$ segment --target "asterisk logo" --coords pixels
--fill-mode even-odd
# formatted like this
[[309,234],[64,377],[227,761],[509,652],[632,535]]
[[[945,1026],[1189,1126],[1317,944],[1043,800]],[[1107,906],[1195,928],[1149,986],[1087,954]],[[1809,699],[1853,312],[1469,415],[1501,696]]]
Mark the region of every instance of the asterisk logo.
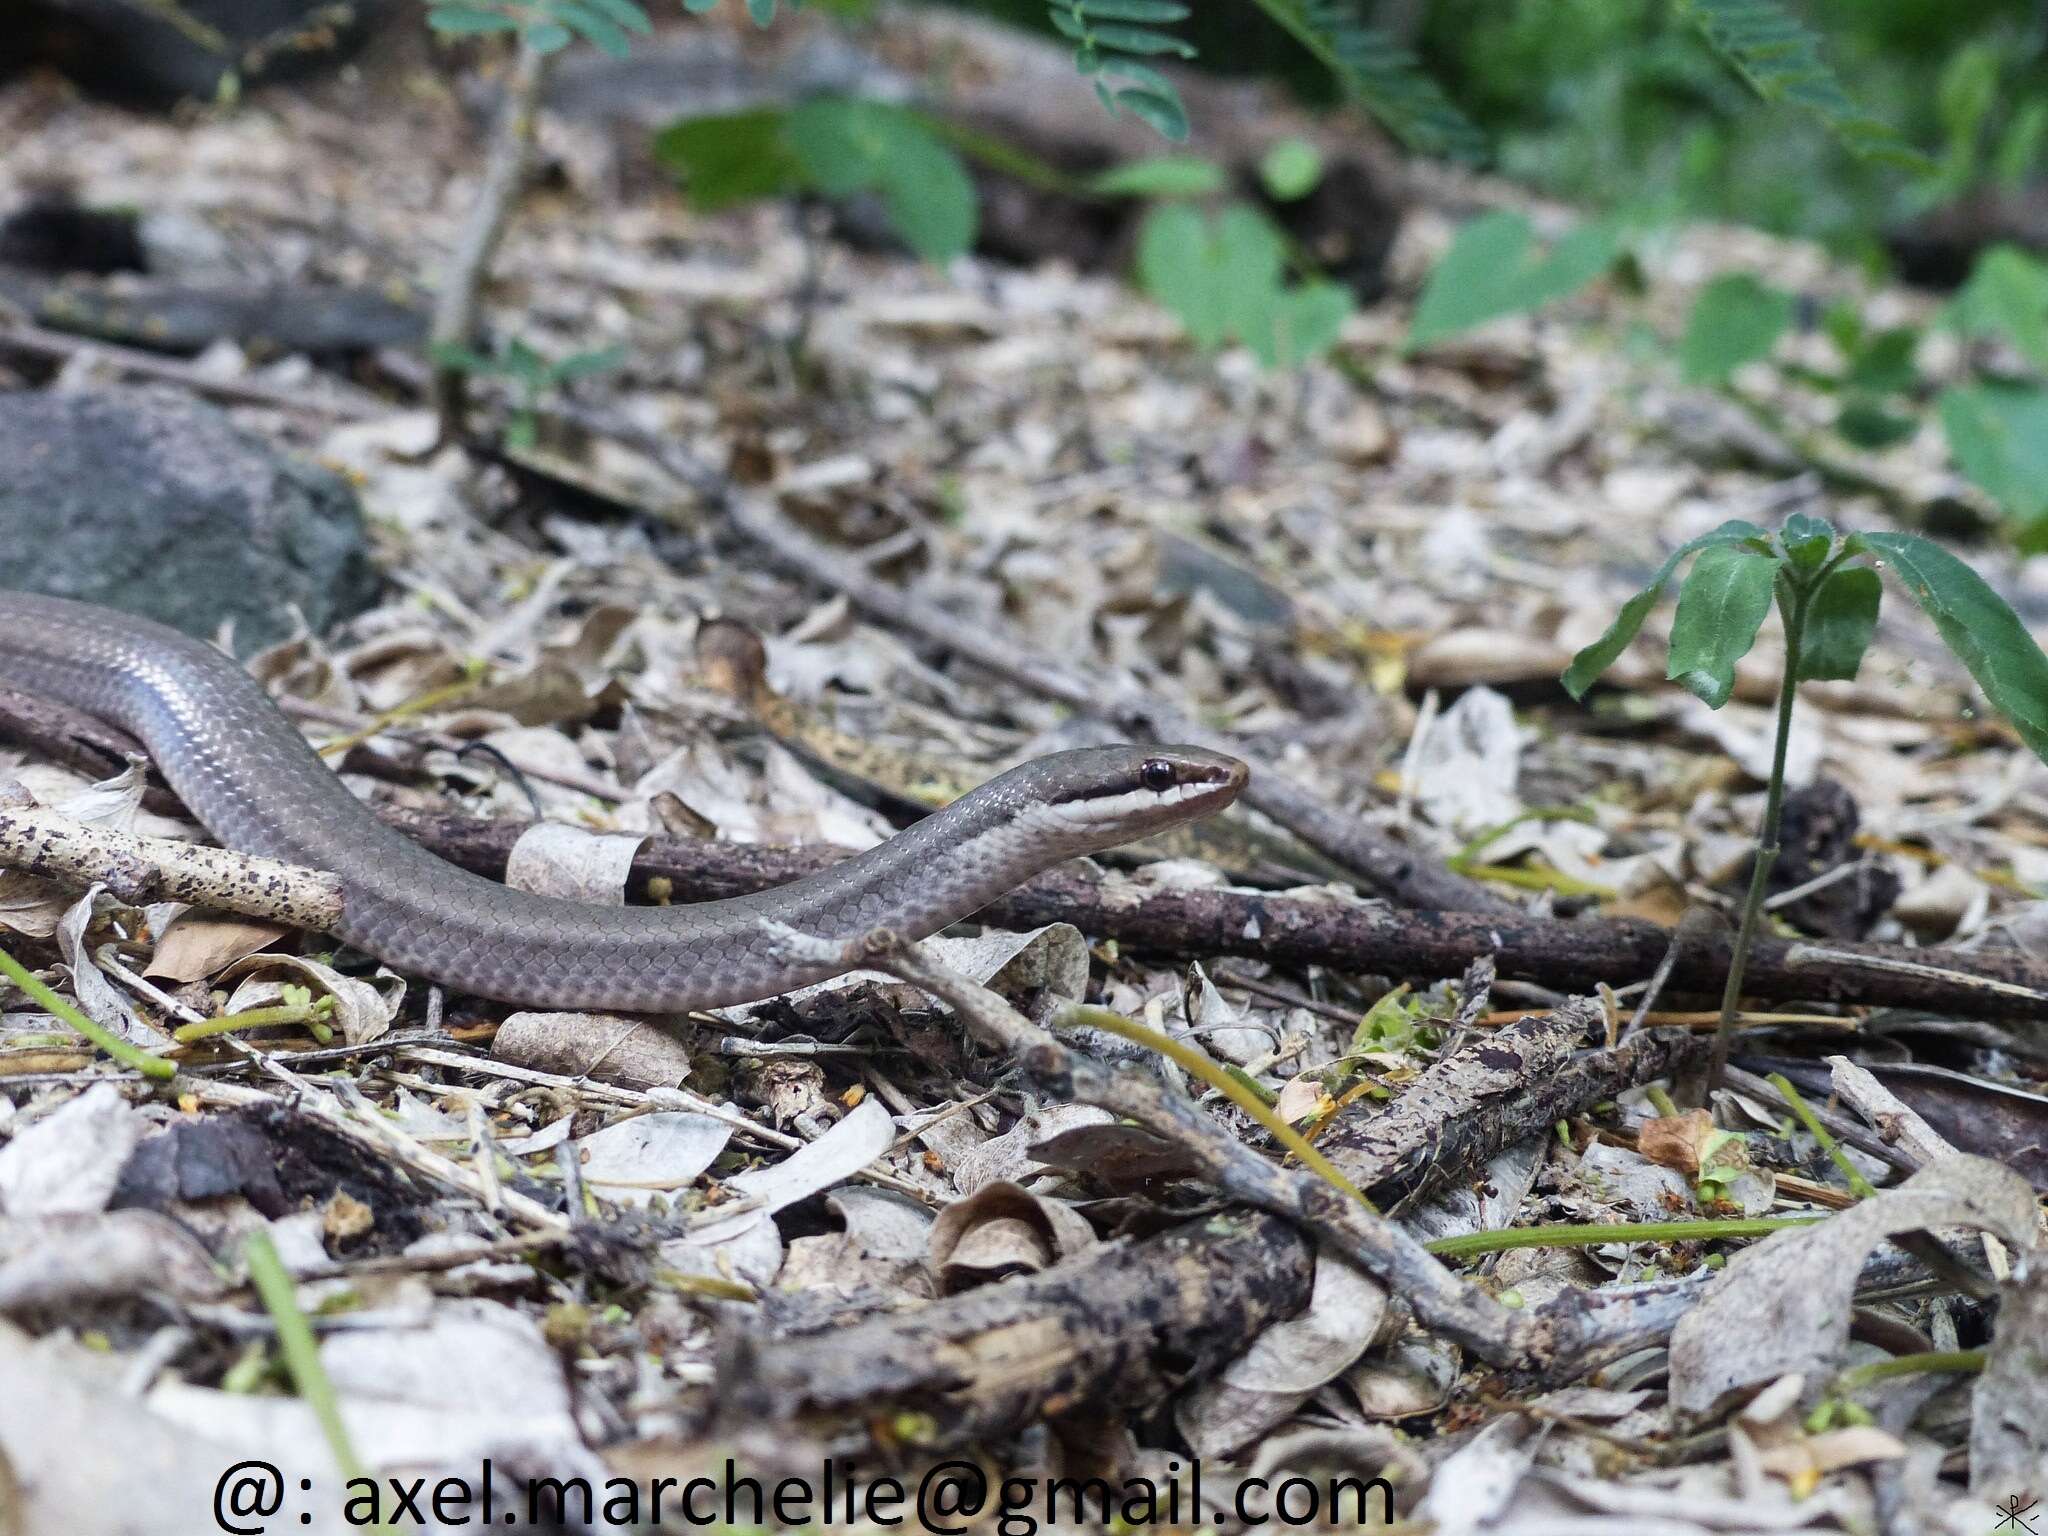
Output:
[[2036,1536],[2036,1527],[2029,1514],[2038,1507],[2038,1501],[2015,1493],[1997,1507],[2000,1515],[1996,1530],[2024,1531],[2029,1536]]

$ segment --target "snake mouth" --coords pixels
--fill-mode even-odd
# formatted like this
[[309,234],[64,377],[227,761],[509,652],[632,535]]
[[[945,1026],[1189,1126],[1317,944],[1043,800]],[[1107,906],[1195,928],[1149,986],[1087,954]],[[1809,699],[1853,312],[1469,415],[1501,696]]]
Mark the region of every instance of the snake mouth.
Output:
[[[1163,761],[1172,768],[1174,797],[1185,805],[1198,805],[1205,811],[1217,810],[1233,802],[1249,783],[1250,771],[1247,764],[1228,755],[1189,746],[1177,746],[1165,750]],[[1148,762],[1147,770],[1156,766]]]

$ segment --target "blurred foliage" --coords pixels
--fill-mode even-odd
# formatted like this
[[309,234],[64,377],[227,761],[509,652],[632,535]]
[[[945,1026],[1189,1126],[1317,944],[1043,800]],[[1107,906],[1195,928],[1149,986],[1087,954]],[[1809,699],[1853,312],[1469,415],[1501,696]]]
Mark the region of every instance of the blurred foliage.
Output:
[[1789,7],[1819,38],[1821,51],[1862,109],[1932,155],[1941,171],[1917,179],[1864,157],[1789,105],[1760,105],[1668,0],[1433,0],[1421,8],[1420,54],[1448,93],[1492,135],[1499,169],[1553,194],[1593,206],[1668,200],[1671,214],[1726,219],[1820,239],[1851,253],[1873,252],[1882,229],[1934,202],[1991,181],[2017,181],[2034,168],[2048,113],[2041,104],[2048,78],[2042,17],[2028,0],[1791,0]]
[[[1835,112],[1891,130],[1933,162],[1932,173],[1905,175],[1856,132],[1829,132],[1811,92],[1765,102],[1702,34],[1718,7],[1696,0],[1363,0],[1359,21],[1412,50],[1451,103],[1485,132],[1498,170],[1551,194],[1595,208],[1654,206],[1669,216],[1724,219],[1824,240],[1841,252],[1875,256],[1884,229],[1935,204],[1984,186],[2013,185],[2042,170],[2048,135],[2048,21],[2033,0],[1783,0],[1783,9],[1813,35],[1814,52],[1847,94]],[[1313,102],[1335,99],[1334,82],[1282,29],[1247,5],[1210,5],[1173,29],[1198,48],[1200,67],[1281,77]],[[949,0],[982,13],[1045,31],[1044,0]]]

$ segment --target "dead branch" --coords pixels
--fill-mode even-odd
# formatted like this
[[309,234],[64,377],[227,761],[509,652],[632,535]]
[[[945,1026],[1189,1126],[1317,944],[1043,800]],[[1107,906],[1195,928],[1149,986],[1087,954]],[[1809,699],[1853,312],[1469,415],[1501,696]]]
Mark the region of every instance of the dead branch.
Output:
[[718,1426],[729,1428],[767,1423],[871,1421],[891,1404],[913,1404],[931,1413],[945,1443],[997,1438],[1037,1418],[1085,1404],[1094,1409],[1158,1401],[1180,1383],[1214,1375],[1264,1327],[1298,1312],[1308,1299],[1313,1264],[1308,1247],[1285,1222],[1246,1212],[1233,1219],[1190,1222],[1152,1238],[1106,1243],[1051,1269],[810,1338],[748,1343],[721,1369],[714,1407]]
[[[1351,973],[1429,980],[1460,974],[1477,955],[1493,955],[1500,976],[1574,992],[1651,976],[1669,960],[1672,988],[1716,996],[1727,967],[1732,935],[1724,929],[1689,935],[1673,956],[1670,930],[1642,921],[1389,910],[1376,906],[1231,890],[1155,889],[1072,865],[1043,874],[984,910],[981,920],[1022,931],[1065,920],[1092,934],[1167,954],[1248,956],[1286,965],[1316,964]],[[2032,1018],[2048,1007],[2048,969],[2018,951],[1916,949],[1880,944],[1815,944],[1763,937],[1752,952],[1744,987],[1751,999],[1917,1008],[1960,1017]],[[634,890],[644,898],[653,880],[678,902],[752,893],[814,873],[849,855],[832,847],[783,848],[653,836],[631,866]],[[0,689],[0,733],[95,777],[119,770],[138,745],[90,716]],[[444,858],[496,879],[527,823],[382,808],[379,815]],[[145,800],[154,809],[179,810],[176,801],[154,789]],[[1648,1051],[1682,1051],[1659,1029]]]
[[[1158,889],[1073,864],[1037,877],[985,909],[978,920],[1022,931],[1065,920],[1092,934],[1162,953],[1201,956],[1242,955],[1286,965],[1316,964],[1355,974],[1435,980],[1461,973],[1477,955],[1493,956],[1500,976],[1570,991],[1651,976],[1669,952],[1669,930],[1644,921],[1396,911],[1380,906],[1285,895],[1209,889]],[[2018,952],[1920,950],[1873,944],[1820,946],[1769,938],[1757,941],[1746,975],[1746,993],[1756,1000],[1811,999],[1858,1005],[1916,1007],[1967,1017],[2035,1017],[2048,1005],[2048,970]],[[844,850],[731,844],[652,836],[634,860],[631,874],[638,893],[655,879],[675,901],[714,899],[753,892],[816,872],[848,856]],[[385,819],[454,863],[496,877],[526,823],[384,810]],[[1712,994],[1725,974],[1732,935],[1722,932],[1684,945],[1672,969],[1675,989]],[[1685,1049],[1663,1041],[1658,1051]],[[1651,1038],[1679,1033],[1653,1029]]]
[[[522,36],[494,126],[488,157],[475,197],[439,285],[429,336],[430,351],[471,345],[477,328],[481,288],[522,191],[536,133],[549,56],[531,47]],[[444,439],[460,433],[466,406],[466,375],[436,355],[428,393]]]
[[159,901],[179,901],[324,932],[339,918],[342,908],[339,880],[330,875],[226,850],[114,831],[32,806],[0,805],[0,866],[79,886],[103,883],[117,898],[135,905]]
[[390,405],[367,393],[328,382],[315,389],[293,390],[255,380],[219,377],[196,365],[98,339],[70,335],[23,323],[0,325],[0,352],[58,362],[81,358],[132,377],[176,386],[206,398],[344,420],[362,420],[388,413]]

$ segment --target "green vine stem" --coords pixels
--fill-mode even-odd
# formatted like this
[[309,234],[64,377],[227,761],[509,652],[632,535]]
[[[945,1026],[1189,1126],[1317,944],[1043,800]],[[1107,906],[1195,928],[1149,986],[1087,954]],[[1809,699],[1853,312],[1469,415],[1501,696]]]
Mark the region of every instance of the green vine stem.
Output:
[[303,1024],[322,1025],[333,1011],[334,1001],[331,996],[324,996],[308,1004],[288,1004],[252,1009],[181,1026],[173,1032],[173,1039],[183,1045],[216,1036],[256,1028]]
[[1845,1370],[1836,1379],[1834,1390],[1840,1395],[1852,1392],[1881,1380],[1928,1372],[1982,1373],[1989,1357],[1984,1349],[1911,1354],[1868,1363]]
[[0,950],[0,972],[38,1005],[64,1022],[120,1063],[150,1078],[168,1080],[176,1076],[176,1064],[167,1058],[143,1050],[105,1029],[72,1003],[57,994],[5,950]]
[[1309,1142],[1284,1121],[1256,1095],[1203,1053],[1114,1011],[1091,1005],[1068,1003],[1059,1008],[1054,1020],[1058,1026],[1095,1028],[1155,1051],[1220,1093],[1261,1126],[1312,1171],[1371,1211],[1377,1210],[1367,1195]]
[[257,1231],[248,1238],[244,1248],[250,1279],[272,1320],[285,1366],[300,1396],[312,1412],[327,1441],[337,1467],[345,1480],[352,1481],[366,1477],[365,1467],[353,1449],[331,1381],[325,1373],[311,1327],[297,1302],[294,1284],[267,1232]]
[[1440,1238],[1424,1243],[1425,1249],[1441,1259],[1461,1259],[1514,1249],[1541,1247],[1584,1247],[1604,1244],[1758,1238],[1791,1228],[1813,1225],[1826,1217],[1785,1217],[1681,1220],[1663,1222],[1560,1225],[1495,1230]]
[[1785,776],[1794,705],[1800,678],[1801,654],[1808,600],[1807,588],[1781,584],[1780,608],[1784,623],[1786,653],[1779,693],[1772,767],[1752,875],[1732,953],[1707,1075],[1708,1093],[1721,1086],[1730,1052],[1747,959],[1762,919],[1769,877],[1778,857]]
[[1877,1193],[1876,1189],[1848,1158],[1832,1136],[1820,1122],[1794,1086],[1783,1074],[1774,1073],[1767,1079],[1841,1172],[1858,1199],[1869,1199]]

